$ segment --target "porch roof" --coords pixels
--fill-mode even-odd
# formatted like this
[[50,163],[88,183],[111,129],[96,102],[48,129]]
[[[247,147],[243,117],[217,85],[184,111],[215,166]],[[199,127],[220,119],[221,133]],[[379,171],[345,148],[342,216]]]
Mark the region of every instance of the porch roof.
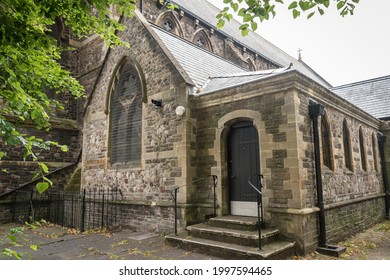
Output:
[[223,75],[211,77],[205,82],[202,88],[198,90],[198,94],[205,94],[230,88],[239,86],[256,81],[273,76],[275,76],[290,70],[293,66],[291,63],[290,66],[283,68],[268,70],[251,72],[243,73],[237,73],[230,75]]

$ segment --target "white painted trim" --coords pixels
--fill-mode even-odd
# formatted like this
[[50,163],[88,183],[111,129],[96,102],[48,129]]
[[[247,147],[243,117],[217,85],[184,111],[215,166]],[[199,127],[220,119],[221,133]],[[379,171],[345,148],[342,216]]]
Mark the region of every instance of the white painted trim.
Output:
[[256,202],[236,201],[231,201],[231,215],[248,216],[252,216],[257,217],[257,204]]

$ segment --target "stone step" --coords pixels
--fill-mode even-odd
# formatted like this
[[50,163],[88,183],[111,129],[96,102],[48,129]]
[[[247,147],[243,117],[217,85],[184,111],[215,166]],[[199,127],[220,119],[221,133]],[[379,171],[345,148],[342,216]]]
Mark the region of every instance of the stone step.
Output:
[[[228,243],[240,245],[245,246],[251,246],[255,247],[258,246],[258,231],[252,231],[211,226],[211,225],[203,223],[204,224],[198,224],[187,227],[188,234],[194,237]],[[261,244],[264,245],[271,242],[276,240],[279,234],[279,230],[275,229],[262,229],[261,234]]]
[[220,216],[212,218],[208,221],[208,224],[215,227],[219,227],[233,229],[244,230],[253,231],[257,231],[258,227],[258,219],[257,217],[253,217],[237,216],[230,215],[226,216]]
[[225,259],[269,259],[278,260],[286,259],[294,255],[294,242],[279,240],[266,244],[259,251],[258,247],[251,247],[234,244],[223,242],[204,239],[192,236],[187,233],[182,233],[177,236],[172,234],[165,237],[168,244],[184,249],[215,256]]

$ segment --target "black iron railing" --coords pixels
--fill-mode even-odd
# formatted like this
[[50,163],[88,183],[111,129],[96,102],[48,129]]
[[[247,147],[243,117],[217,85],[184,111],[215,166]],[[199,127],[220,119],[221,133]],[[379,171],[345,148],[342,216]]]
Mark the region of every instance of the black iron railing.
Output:
[[[256,191],[257,197],[257,208],[258,228],[258,247],[260,251],[261,249],[261,231],[264,224],[263,216],[264,216],[262,201],[262,195],[263,179],[263,175],[258,173],[258,174],[251,175],[248,179],[248,182],[251,187]],[[255,178],[257,178],[260,188],[256,187],[252,181]]]
[[30,191],[25,191],[19,190],[15,191],[12,212],[13,222],[25,222],[38,221],[43,219],[49,222],[62,226],[80,229],[82,231],[98,228],[113,226],[117,225],[120,220],[120,211],[118,202],[120,197],[117,190],[90,189],[88,190],[84,189],[82,193],[76,192],[53,191],[49,190],[43,193],[39,193],[34,188]]
[[[177,234],[177,194],[181,188],[185,187],[188,185],[187,184],[175,188],[171,190],[171,194],[174,201],[174,230],[176,236]],[[213,184],[212,189],[213,187],[213,215],[211,216],[216,216],[217,203],[216,202],[216,189],[218,182],[218,177],[215,175],[211,175],[212,180]],[[210,175],[193,181],[189,184],[192,184],[209,179],[210,179]]]

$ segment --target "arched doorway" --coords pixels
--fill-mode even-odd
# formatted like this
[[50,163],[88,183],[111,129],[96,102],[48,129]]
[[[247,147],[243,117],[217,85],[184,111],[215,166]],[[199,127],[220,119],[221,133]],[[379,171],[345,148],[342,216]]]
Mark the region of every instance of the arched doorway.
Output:
[[[230,214],[234,215],[249,216],[257,216],[257,200],[256,191],[249,185],[248,180],[250,176],[260,173],[259,144],[259,138],[257,130],[251,121],[242,121],[231,126],[230,132],[228,138],[228,166],[229,188]],[[252,182],[256,187],[260,188],[260,182],[255,175]]]

